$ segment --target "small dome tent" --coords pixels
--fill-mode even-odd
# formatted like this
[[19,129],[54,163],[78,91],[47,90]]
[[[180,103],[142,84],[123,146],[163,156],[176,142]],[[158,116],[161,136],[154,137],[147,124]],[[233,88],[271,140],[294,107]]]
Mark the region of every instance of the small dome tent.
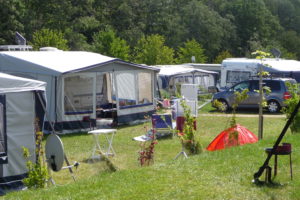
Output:
[[37,126],[43,123],[44,117],[44,112],[40,100],[45,102],[44,95],[46,83],[39,81],[22,78],[0,73],[0,194],[5,194],[5,190],[15,190],[23,187],[22,179],[26,177],[28,172],[26,165],[26,160],[23,156],[23,152],[22,147],[26,147],[30,152],[31,157],[29,158],[32,162],[36,162],[35,148],[35,134]]

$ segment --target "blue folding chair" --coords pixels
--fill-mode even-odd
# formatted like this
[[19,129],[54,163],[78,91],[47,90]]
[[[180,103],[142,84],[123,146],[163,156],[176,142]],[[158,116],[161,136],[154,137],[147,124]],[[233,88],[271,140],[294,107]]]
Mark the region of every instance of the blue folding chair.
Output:
[[172,117],[171,114],[153,114],[152,117],[152,126],[155,132],[157,140],[158,139],[162,137],[171,136],[175,135],[174,134],[174,132],[176,127],[176,123],[172,121]]

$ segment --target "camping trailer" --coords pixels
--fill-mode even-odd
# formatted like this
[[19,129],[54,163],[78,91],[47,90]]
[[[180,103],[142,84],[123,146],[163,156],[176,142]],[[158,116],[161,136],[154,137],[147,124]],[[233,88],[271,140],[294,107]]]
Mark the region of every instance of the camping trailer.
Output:
[[29,159],[34,163],[36,161],[35,150],[36,149],[35,136],[36,127],[41,121],[41,125],[44,119],[43,106],[45,102],[44,95],[46,83],[39,81],[22,78],[0,73],[0,192],[1,194],[5,193],[5,190],[12,190],[22,187],[22,179],[25,178],[28,172],[26,165],[26,160],[23,156],[22,147],[26,147],[29,151],[31,156]]
[[[47,109],[50,116],[50,121],[54,123],[56,131],[61,133],[76,132],[89,129],[91,123],[84,123],[85,119],[91,119],[93,125],[106,119],[113,119],[112,123],[117,124],[124,124],[143,119],[147,115],[154,113],[155,107],[154,96],[156,77],[156,73],[160,70],[152,67],[126,62],[120,59],[108,57],[95,53],[80,51],[59,51],[20,51],[16,52],[10,51],[4,52],[0,52],[0,71],[14,75],[43,81],[47,83]],[[46,121],[44,129],[50,131],[49,121]],[[106,120],[110,123],[112,121]]]
[[230,87],[234,84],[244,80],[248,80],[250,77],[257,76],[261,66],[263,67],[263,71],[269,72],[271,76],[276,77],[288,77],[293,78],[299,82],[300,82],[300,62],[295,60],[288,60],[276,58],[269,58],[262,60],[257,59],[237,58],[228,58],[223,60],[221,70],[220,84],[220,88]]
[[197,84],[199,87],[199,93],[206,91],[211,87],[216,85],[216,81],[218,73],[218,72],[209,71],[201,69],[197,69],[191,66],[187,65],[159,65],[157,66],[160,70],[160,71],[158,75],[158,85],[159,89],[163,89],[168,91],[169,92],[173,95],[175,95],[178,86],[182,84]]

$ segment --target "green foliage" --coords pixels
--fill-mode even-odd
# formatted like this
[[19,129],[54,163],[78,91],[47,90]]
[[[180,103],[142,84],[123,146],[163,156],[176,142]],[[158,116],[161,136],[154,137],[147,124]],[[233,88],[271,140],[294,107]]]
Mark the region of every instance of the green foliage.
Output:
[[[299,33],[298,33],[295,31],[294,31],[288,30],[290,31],[286,31],[281,34],[281,44],[284,48],[289,50],[289,51],[294,53],[298,59],[300,56],[300,52],[299,48],[300,44],[300,40]],[[289,53],[288,55],[285,56],[289,56]],[[296,58],[294,57],[293,57],[294,59]]]
[[169,92],[169,91],[162,89],[160,89],[160,93],[162,98],[165,99],[170,99],[171,97],[170,93]]
[[[135,49],[139,40],[145,36],[156,34],[164,36],[166,46],[177,50],[188,40],[195,39],[205,51],[208,62],[220,62],[215,58],[227,49],[234,57],[246,57],[256,49],[271,49],[267,47],[280,49],[284,58],[300,58],[299,42],[300,38],[300,19],[299,15],[300,5],[297,0],[246,0],[221,1],[217,0],[192,0],[188,1],[178,0],[163,1],[159,0],[146,1],[128,0],[119,1],[115,0],[103,0],[99,1],[91,0],[86,1],[56,0],[47,1],[43,0],[28,0],[24,1],[16,0],[0,0],[0,31],[0,45],[15,44],[14,34],[17,31],[23,34],[27,40],[33,43],[33,34],[38,30],[44,29],[57,30],[64,33],[71,50],[87,50],[94,49],[93,35],[107,27],[111,27],[119,37],[123,39],[129,45],[131,50]],[[172,59],[168,60],[162,59],[159,63],[167,64],[176,62]],[[132,61],[136,60],[134,54],[127,57]],[[115,55],[124,54],[117,51]],[[117,44],[115,48],[120,49]]]
[[39,120],[40,119],[36,118],[35,125],[36,136],[35,138],[36,142],[35,146],[36,146],[35,150],[36,160],[34,164],[31,160],[29,160],[31,156],[30,153],[29,149],[25,147],[22,147],[23,151],[23,155],[25,159],[29,159],[26,163],[26,164],[28,171],[28,177],[24,179],[23,178],[23,183],[29,188],[45,188],[47,184],[47,182],[49,178],[47,166],[45,162],[43,160],[43,153],[44,155],[42,143],[43,137],[43,132],[39,131],[39,124],[38,126]]
[[34,164],[30,161],[27,161],[26,165],[29,171],[28,176],[28,177],[23,180],[23,183],[29,188],[44,188],[47,186],[47,182],[48,178],[49,178],[47,168],[44,166],[39,165],[41,164]]
[[33,35],[33,37],[32,46],[37,50],[42,47],[55,47],[61,50],[68,50],[67,41],[64,37],[63,33],[61,31],[55,30],[46,29],[42,29],[38,31],[36,31]]
[[126,42],[126,41],[116,36],[116,34],[113,30],[110,30],[106,31],[101,31],[93,35],[93,39],[94,43],[93,48],[94,51],[107,56],[116,57],[124,60],[127,61],[129,60],[129,47]]
[[198,154],[202,152],[202,148],[200,142],[195,140],[195,131],[194,124],[196,121],[195,117],[191,115],[191,111],[190,107],[186,104],[185,100],[182,100],[181,103],[182,108],[183,106],[184,113],[184,117],[185,119],[183,128],[183,132],[180,136],[183,144],[185,148],[188,152],[190,154]]
[[[30,160],[26,162],[26,164],[28,171],[28,177],[24,179],[23,178],[23,183],[29,188],[45,188],[47,184],[47,180],[49,179],[48,171],[45,163],[42,163],[41,158],[35,163],[34,163],[31,161]],[[29,157],[31,156],[29,151],[28,148],[23,147],[23,156],[27,159],[31,158]]]
[[216,99],[212,102],[212,106],[218,109],[218,110],[223,112],[224,111],[225,111],[224,105],[218,100]]
[[179,47],[178,54],[178,63],[190,63],[192,62],[191,59],[192,56],[195,56],[195,62],[200,63],[205,63],[207,60],[207,58],[204,53],[204,50],[200,44],[194,39],[190,40],[188,40],[188,41],[184,43],[184,47]]
[[[260,59],[261,61],[261,65],[264,65],[264,60],[271,57],[271,54],[263,51],[258,50],[252,53],[252,54],[256,59]],[[259,102],[260,106],[265,107],[267,106],[267,101],[266,103],[265,95],[263,94],[267,94],[267,95],[271,93],[271,89],[269,87],[265,86],[264,85],[261,89],[262,98],[262,102]],[[269,72],[263,71],[262,71],[258,73],[258,76],[261,76],[261,78],[264,78],[269,76],[270,75]],[[255,91],[259,93],[260,93],[259,89],[258,91]],[[268,67],[273,67],[269,65]]]
[[[289,119],[291,115],[294,110],[300,99],[299,95],[300,93],[300,88],[299,90],[300,85],[298,84],[293,84],[289,82],[286,82],[286,84],[288,88],[289,93],[291,94],[291,98],[285,100],[285,104],[288,105],[281,110],[286,114],[286,118]],[[292,133],[300,133],[300,112],[296,112],[298,113],[296,115],[290,126],[290,129]]]
[[174,57],[174,50],[164,45],[165,41],[164,37],[157,34],[156,34],[145,37],[142,37],[138,42],[137,46],[134,48],[135,56],[135,62],[143,64],[151,65],[168,64],[172,64],[175,62]]
[[0,21],[0,45],[15,44],[15,39],[14,41],[15,33],[17,31],[21,33],[25,32],[24,31],[24,25],[22,22],[22,18],[24,15],[25,10],[24,3],[23,1],[15,0],[9,0],[11,1],[4,0],[0,0],[0,14],[1,12]]
[[234,94],[234,103],[232,105],[233,113],[232,117],[230,121],[230,127],[232,127],[236,125],[236,110],[239,104],[244,101],[248,98],[248,94],[246,94],[250,91],[247,89],[242,90],[244,91],[238,92],[240,91],[235,91]]
[[251,54],[254,56],[255,56],[256,59],[259,59],[263,61],[263,59],[269,58],[271,55],[270,53],[258,50],[257,50]]
[[[29,190],[9,193],[2,197],[6,200],[29,199],[87,199],[91,200],[104,199],[177,199],[187,200],[194,199],[233,199],[237,200],[256,199],[288,199],[292,200],[300,199],[299,181],[300,172],[295,166],[300,165],[300,151],[296,148],[300,146],[300,134],[291,134],[289,129],[282,142],[292,143],[293,149],[292,157],[293,167],[293,181],[290,180],[289,171],[289,158],[284,156],[279,157],[278,167],[279,172],[273,182],[286,185],[282,187],[257,187],[251,183],[254,174],[263,163],[266,157],[263,149],[273,145],[286,122],[284,118],[276,117],[269,117],[265,115],[265,140],[255,143],[213,152],[205,151],[198,155],[192,156],[187,159],[174,162],[174,158],[181,149],[178,141],[168,139],[160,140],[155,151],[155,164],[148,167],[140,167],[137,163],[137,158],[136,154],[139,149],[139,143],[130,140],[136,136],[142,134],[141,130],[144,125],[124,126],[118,127],[118,135],[114,139],[113,146],[117,154],[111,160],[121,169],[116,173],[108,172],[105,162],[98,162],[92,163],[81,162],[80,171],[76,172],[76,183],[72,180],[68,170],[63,170],[58,173],[53,173],[53,177],[58,185],[45,189]],[[70,160],[82,161],[90,157],[94,141],[91,135],[83,133],[60,135]],[[215,113],[207,112],[208,116],[201,115],[197,119],[197,134],[200,134],[202,147],[206,147],[223,129],[229,118]],[[247,117],[237,117],[238,121],[254,133],[257,131],[257,113],[247,113]]]
[[185,37],[189,39],[193,38],[202,45],[204,49],[209,61],[213,60],[218,54],[220,50],[227,49],[231,50],[231,46],[236,46],[236,28],[232,21],[232,16],[228,19],[226,14],[226,17],[221,17],[222,13],[219,13],[212,9],[211,9],[201,1],[195,0],[185,2],[182,6],[182,12],[181,10],[182,19],[181,23],[185,24],[186,32]]
[[224,59],[228,58],[232,58],[233,56],[230,52],[226,50],[227,51],[222,51],[215,59],[213,62],[214,63],[221,64]]

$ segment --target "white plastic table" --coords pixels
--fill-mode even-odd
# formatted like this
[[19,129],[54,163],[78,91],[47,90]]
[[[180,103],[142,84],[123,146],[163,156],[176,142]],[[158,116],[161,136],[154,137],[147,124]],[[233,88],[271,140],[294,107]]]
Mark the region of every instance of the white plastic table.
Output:
[[[113,145],[113,140],[114,136],[116,133],[117,129],[97,129],[95,130],[89,131],[88,134],[92,134],[94,138],[95,143],[92,154],[92,158],[96,158],[95,157],[96,150],[98,150],[102,152],[107,156],[111,155],[112,156],[116,155],[116,154],[113,148],[112,143]],[[104,135],[108,144],[108,146],[106,150],[106,152],[103,152],[100,144],[99,135]],[[104,142],[103,144],[103,148],[105,148]]]

